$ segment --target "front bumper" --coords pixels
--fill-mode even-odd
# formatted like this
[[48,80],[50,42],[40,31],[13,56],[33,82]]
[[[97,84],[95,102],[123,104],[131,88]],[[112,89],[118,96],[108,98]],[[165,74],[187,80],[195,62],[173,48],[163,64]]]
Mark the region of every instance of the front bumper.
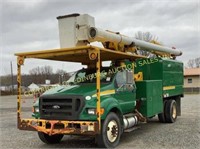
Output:
[[96,121],[71,121],[53,120],[35,119],[22,119],[19,123],[18,128],[22,130],[38,131],[43,132],[49,135],[62,134],[71,135],[75,134],[82,135],[95,135],[99,133],[98,124],[98,122]]

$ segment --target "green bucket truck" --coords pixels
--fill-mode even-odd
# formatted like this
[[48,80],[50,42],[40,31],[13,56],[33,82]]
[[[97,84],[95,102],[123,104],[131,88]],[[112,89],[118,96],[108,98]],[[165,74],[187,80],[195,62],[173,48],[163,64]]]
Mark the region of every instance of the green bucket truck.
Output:
[[[133,131],[141,123],[146,123],[147,119],[157,115],[160,122],[165,123],[172,123],[176,121],[177,116],[181,116],[181,97],[183,97],[183,64],[174,58],[182,54],[179,50],[165,47],[155,43],[149,43],[122,35],[118,33],[103,30],[95,27],[94,22],[94,18],[86,14],[82,15],[78,14],[70,14],[72,15],[60,16],[57,18],[59,22],[60,49],[46,50],[31,52],[16,53],[17,58],[18,74],[17,80],[18,82],[18,104],[17,111],[18,129],[25,130],[37,131],[40,139],[45,143],[50,144],[59,143],[64,135],[83,135],[95,137],[96,142],[99,147],[111,148],[116,147],[119,143],[122,133]],[[27,58],[32,58],[80,63],[87,67],[79,70],[75,73],[63,84],[52,88],[43,93],[38,99],[34,105],[32,114],[33,118],[25,119],[21,117],[21,67]],[[144,56],[137,54],[138,47],[144,48],[154,54],[154,58],[148,58]],[[98,47],[90,44],[95,41],[102,43],[103,47]],[[111,61],[110,66],[103,66],[103,61]]]

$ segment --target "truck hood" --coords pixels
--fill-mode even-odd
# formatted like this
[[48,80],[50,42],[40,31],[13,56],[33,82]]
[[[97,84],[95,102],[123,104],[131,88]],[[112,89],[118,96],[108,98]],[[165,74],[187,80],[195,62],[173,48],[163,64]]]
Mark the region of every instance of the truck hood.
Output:
[[[45,95],[58,95],[56,94],[63,95],[80,95],[87,96],[87,95],[91,96],[96,94],[96,84],[94,83],[84,83],[86,84],[72,85],[59,86],[52,88],[44,93],[42,94]],[[101,91],[109,90],[113,89],[112,84],[101,84]]]

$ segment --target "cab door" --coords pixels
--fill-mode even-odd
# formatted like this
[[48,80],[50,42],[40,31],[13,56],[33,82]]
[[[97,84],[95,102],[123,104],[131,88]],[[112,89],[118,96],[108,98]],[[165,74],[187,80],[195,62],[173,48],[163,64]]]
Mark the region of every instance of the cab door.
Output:
[[128,113],[133,111],[135,107],[136,103],[136,90],[134,82],[130,83],[127,82],[127,76],[128,71],[124,70],[117,73],[115,79],[115,88],[116,92],[115,97],[118,101],[120,105],[123,112],[124,113]]

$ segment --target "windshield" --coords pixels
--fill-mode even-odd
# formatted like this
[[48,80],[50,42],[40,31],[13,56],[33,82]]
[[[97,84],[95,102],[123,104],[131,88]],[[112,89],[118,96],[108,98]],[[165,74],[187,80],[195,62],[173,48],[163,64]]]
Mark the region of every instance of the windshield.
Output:
[[[82,83],[96,83],[96,69],[82,69],[78,71],[66,82],[71,83],[75,83],[73,84]],[[107,83],[111,82],[114,76],[114,72],[113,74],[112,71],[110,71],[109,67],[105,67],[107,68],[102,68],[100,74],[100,79],[101,83]]]

